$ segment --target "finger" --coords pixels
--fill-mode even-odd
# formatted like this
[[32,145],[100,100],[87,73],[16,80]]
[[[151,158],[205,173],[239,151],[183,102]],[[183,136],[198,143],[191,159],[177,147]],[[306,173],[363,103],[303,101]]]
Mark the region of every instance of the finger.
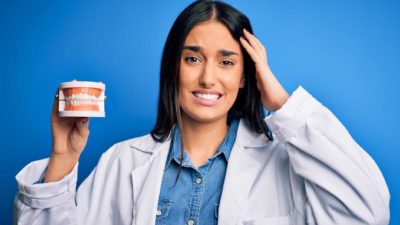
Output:
[[89,134],[89,130],[88,125],[89,127],[89,122],[90,118],[86,117],[82,118],[80,118],[76,119],[75,125],[76,125],[78,132],[80,136],[86,138]]
[[261,54],[265,62],[266,60],[267,62],[267,54],[265,46],[263,45],[259,39],[254,36],[254,38],[256,42],[257,44],[258,42],[258,45],[262,52],[262,54]]
[[250,44],[247,40],[242,37],[240,37],[240,41],[243,46],[246,50],[254,62],[255,64],[260,63],[259,60],[260,60],[258,55],[255,50]]
[[247,40],[249,40],[251,45],[256,48],[260,50],[264,50],[265,49],[261,42],[256,38],[254,34],[251,33],[245,29],[244,30],[244,35]]
[[58,116],[59,100],[59,90],[58,88],[55,94],[54,93],[54,98],[52,110],[52,115]]
[[[251,44],[249,40],[248,40],[244,37],[242,37],[241,42],[247,43],[246,46],[247,46],[247,50],[252,49],[254,53],[252,54],[261,60],[264,61],[264,57],[262,56],[263,54],[260,49],[258,49],[252,45]],[[255,59],[254,56],[253,59]]]
[[253,48],[254,48],[259,52],[261,57],[265,60],[266,60],[266,50],[263,44],[252,34],[245,29],[244,30],[244,34],[246,39],[250,41],[249,42]]

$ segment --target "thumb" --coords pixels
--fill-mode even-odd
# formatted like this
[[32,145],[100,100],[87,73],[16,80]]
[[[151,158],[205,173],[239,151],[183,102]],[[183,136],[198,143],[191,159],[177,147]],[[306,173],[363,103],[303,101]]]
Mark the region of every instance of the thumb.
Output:
[[79,135],[83,137],[87,137],[89,134],[89,124],[90,118],[84,117],[86,118],[80,118],[76,120],[76,125]]

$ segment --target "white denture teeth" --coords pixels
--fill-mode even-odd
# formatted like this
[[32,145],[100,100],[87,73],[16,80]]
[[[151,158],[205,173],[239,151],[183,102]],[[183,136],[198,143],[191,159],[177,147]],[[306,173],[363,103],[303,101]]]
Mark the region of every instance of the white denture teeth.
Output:
[[74,80],[70,82],[64,82],[59,85],[58,93],[56,97],[58,97],[58,109],[60,117],[105,117],[105,84],[101,82],[79,81]]
[[90,95],[86,93],[82,93],[78,94],[73,94],[70,96],[65,97],[67,107],[68,106],[73,105],[71,106],[86,105],[96,105],[97,103],[97,97],[93,95]]

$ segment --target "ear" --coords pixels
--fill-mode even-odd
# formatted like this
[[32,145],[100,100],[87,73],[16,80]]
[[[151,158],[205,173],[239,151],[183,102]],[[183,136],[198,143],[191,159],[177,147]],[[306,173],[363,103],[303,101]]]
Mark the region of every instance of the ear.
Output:
[[244,79],[245,75],[243,74],[241,79],[239,88],[243,88],[245,85],[245,77]]

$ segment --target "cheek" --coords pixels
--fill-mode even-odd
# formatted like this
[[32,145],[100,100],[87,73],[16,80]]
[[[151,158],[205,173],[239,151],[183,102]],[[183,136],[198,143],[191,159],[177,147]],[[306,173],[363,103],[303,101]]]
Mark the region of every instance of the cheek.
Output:
[[236,93],[239,90],[241,82],[244,77],[243,76],[244,71],[243,64],[244,63],[240,62],[233,68],[229,72],[228,71],[229,75],[228,77],[231,79],[224,81],[232,88],[230,89],[236,90]]
[[226,91],[232,93],[230,94],[238,92],[242,80],[243,74],[242,70],[238,69],[239,70],[235,70],[228,72],[226,72],[225,76],[222,76],[221,81],[222,85],[223,84]]
[[189,88],[191,83],[192,83],[190,77],[183,71],[185,70],[181,70],[181,72],[179,76],[179,91],[180,95],[182,94],[184,90]]
[[191,89],[192,88],[196,81],[194,73],[194,71],[190,70],[191,69],[186,67],[188,66],[181,66],[180,70],[179,79],[179,100],[181,105],[185,105],[184,104],[191,96],[191,92],[187,91]]
[[234,80],[230,80],[225,82],[225,89],[227,96],[230,100],[231,101],[235,101],[240,87],[240,81],[236,79]]
[[198,85],[199,79],[199,78],[201,75],[201,67],[197,66],[198,67],[193,66],[189,66],[184,64],[184,62],[181,62],[180,70],[179,75],[179,89],[182,90],[190,89]]

